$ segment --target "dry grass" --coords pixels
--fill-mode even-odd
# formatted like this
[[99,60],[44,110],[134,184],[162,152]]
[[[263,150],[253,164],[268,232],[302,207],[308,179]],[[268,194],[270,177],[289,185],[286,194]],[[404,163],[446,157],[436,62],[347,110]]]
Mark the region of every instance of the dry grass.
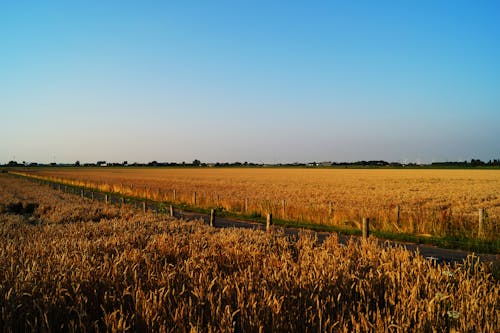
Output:
[[[220,206],[229,211],[257,215],[264,215],[271,211],[278,218],[345,227],[356,227],[363,216],[371,217],[371,229],[393,232],[402,232],[438,236],[451,236],[473,238],[478,236],[478,208],[485,208],[488,214],[485,225],[485,237],[493,241],[499,230],[500,206],[500,172],[496,170],[372,170],[306,169],[171,169],[81,169],[38,170],[31,173],[39,176],[62,180],[72,184],[96,187],[102,190],[174,202],[173,191],[177,191],[175,202],[193,203],[193,192],[197,193],[197,206],[206,207]],[[398,224],[396,206],[400,206],[400,219]],[[281,205],[285,199],[285,211]]]
[[[0,175],[0,328],[7,332],[30,331],[143,331],[166,332],[232,332],[235,328],[247,332],[413,332],[498,332],[500,315],[499,284],[492,275],[492,265],[478,262],[471,257],[463,265],[449,266],[435,266],[429,261],[398,248],[383,248],[371,241],[340,246],[334,235],[321,245],[309,234],[303,234],[297,242],[289,240],[278,231],[269,233],[237,229],[214,229],[200,223],[169,220],[151,213],[142,214],[63,194],[22,180]],[[28,209],[30,203],[37,208]]]

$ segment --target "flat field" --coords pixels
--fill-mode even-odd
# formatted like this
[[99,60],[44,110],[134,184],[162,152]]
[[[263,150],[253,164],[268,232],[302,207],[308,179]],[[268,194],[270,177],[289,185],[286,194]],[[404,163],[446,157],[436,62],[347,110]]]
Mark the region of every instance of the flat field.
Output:
[[220,207],[228,211],[257,216],[272,212],[278,219],[357,228],[362,217],[370,217],[372,229],[393,232],[404,232],[424,235],[443,236],[478,237],[478,209],[485,209],[484,238],[496,239],[500,214],[500,171],[492,170],[340,169],[220,168],[72,168],[68,169],[42,169],[31,172],[40,176],[63,180],[69,183],[96,187],[102,190],[172,202],[181,202],[201,207]]
[[160,214],[111,205],[55,190],[29,181],[0,174],[0,326],[2,332],[105,332],[424,332],[499,332],[499,264],[482,262],[471,256],[462,263],[440,265],[400,248],[386,247],[371,239],[340,245],[335,234],[320,245],[313,234],[303,233],[296,239],[291,239],[278,230],[267,232],[249,229],[213,228],[200,221],[182,221]]

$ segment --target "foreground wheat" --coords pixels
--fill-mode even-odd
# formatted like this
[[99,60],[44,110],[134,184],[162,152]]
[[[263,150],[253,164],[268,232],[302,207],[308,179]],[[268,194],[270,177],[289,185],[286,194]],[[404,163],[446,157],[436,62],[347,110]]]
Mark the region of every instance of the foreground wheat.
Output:
[[492,265],[478,262],[471,257],[462,265],[440,266],[400,249],[382,248],[370,241],[339,246],[334,235],[320,246],[310,234],[303,234],[298,241],[291,241],[278,232],[270,233],[237,229],[213,229],[199,222],[167,220],[163,217],[124,210],[53,191],[24,181],[0,176],[0,325],[5,332],[30,331],[74,331],[231,332],[235,330],[246,332],[270,331],[275,332],[366,332],[370,331],[385,332],[467,331],[499,332],[499,283],[492,274]]

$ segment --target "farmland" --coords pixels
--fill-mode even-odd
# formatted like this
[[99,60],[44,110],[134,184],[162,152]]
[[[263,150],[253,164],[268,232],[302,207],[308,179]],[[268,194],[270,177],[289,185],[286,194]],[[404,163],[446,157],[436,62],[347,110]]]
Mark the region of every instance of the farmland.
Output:
[[[272,212],[276,218],[292,221],[303,221],[314,224],[338,226],[344,228],[358,228],[361,217],[370,217],[373,230],[429,236],[497,240],[500,211],[500,173],[496,170],[386,170],[304,169],[240,168],[230,169],[202,168],[155,169],[111,168],[89,169],[71,169],[35,170],[31,174],[76,185],[82,185],[102,190],[164,201],[184,203],[200,207],[219,207],[228,211],[257,216]],[[479,209],[485,209],[483,233],[479,235],[478,216]]]
[[5,175],[0,175],[0,326],[5,332],[26,331],[147,331],[170,332],[257,332],[261,331],[284,332],[355,332],[382,331],[386,332],[467,331],[495,332],[499,330],[499,305],[498,263],[482,263],[471,257],[461,264],[439,265],[399,248],[381,247],[371,240],[339,245],[335,234],[320,245],[312,234],[304,233],[296,240],[286,237],[278,230],[270,232],[235,229],[214,229],[199,221],[183,221],[150,212],[143,213],[126,206],[120,207],[61,192],[35,183]]

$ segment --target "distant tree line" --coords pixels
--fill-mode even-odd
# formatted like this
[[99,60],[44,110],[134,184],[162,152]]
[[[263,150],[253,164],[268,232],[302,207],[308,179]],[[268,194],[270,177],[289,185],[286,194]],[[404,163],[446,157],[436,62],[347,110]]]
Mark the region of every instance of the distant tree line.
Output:
[[466,161],[458,162],[434,162],[430,165],[435,166],[439,166],[460,167],[476,167],[487,166],[485,167],[492,166],[500,166],[500,159],[496,159],[490,160],[487,162],[482,161],[479,159],[471,159],[471,161],[470,162]]
[[54,163],[44,164],[33,162],[28,163],[24,161],[21,163],[15,161],[11,161],[1,166],[6,167],[71,167],[71,166],[78,167],[338,167],[342,168],[355,167],[379,168],[384,167],[388,168],[419,167],[430,167],[441,168],[445,167],[458,168],[491,167],[500,167],[500,159],[493,159],[486,162],[479,159],[472,159],[469,161],[461,161],[433,162],[429,164],[390,162],[382,160],[359,161],[353,162],[312,162],[306,163],[302,162],[269,164],[248,162],[224,162],[206,163],[196,159],[190,163],[184,162],[179,163],[175,162],[164,162],[152,161],[148,163],[128,163],[128,161],[124,161],[120,163],[114,162],[98,161],[95,163],[81,163],[78,161],[70,164],[66,163]]

